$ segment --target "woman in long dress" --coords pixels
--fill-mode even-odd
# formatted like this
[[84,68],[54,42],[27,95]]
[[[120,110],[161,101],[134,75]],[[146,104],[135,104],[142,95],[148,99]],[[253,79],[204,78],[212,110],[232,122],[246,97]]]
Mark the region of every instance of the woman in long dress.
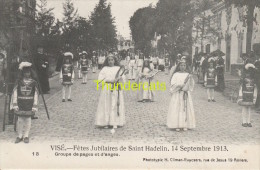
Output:
[[170,102],[169,107],[167,118],[167,127],[172,129],[176,129],[177,132],[181,129],[186,130],[195,128],[195,116],[194,111],[193,104],[190,92],[193,90],[194,85],[194,81],[190,74],[186,71],[187,69],[186,62],[183,58],[178,65],[172,76],[171,81],[171,87],[170,91],[172,95]]
[[108,126],[114,126],[110,133],[114,133],[116,128],[119,126],[123,126],[125,123],[125,108],[124,104],[123,91],[121,86],[116,84],[116,82],[123,80],[125,83],[125,76],[123,75],[116,78],[117,72],[118,72],[120,68],[119,64],[117,60],[113,55],[109,55],[106,59],[103,67],[99,74],[98,79],[98,80],[103,82],[101,84],[100,82],[99,90],[101,91],[98,104],[95,123],[96,126],[100,126],[106,128],[108,128]]

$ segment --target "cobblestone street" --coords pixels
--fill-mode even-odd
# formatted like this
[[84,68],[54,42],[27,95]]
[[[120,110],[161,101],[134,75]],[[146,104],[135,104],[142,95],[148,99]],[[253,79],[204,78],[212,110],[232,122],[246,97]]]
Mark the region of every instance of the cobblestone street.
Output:
[[[92,143],[99,142],[110,143],[138,142],[156,144],[190,144],[194,143],[203,144],[207,143],[212,144],[259,144],[260,138],[260,115],[254,112],[252,114],[252,128],[245,128],[241,126],[241,108],[235,103],[233,103],[227,99],[220,93],[216,93],[216,103],[208,103],[206,91],[200,84],[196,84],[192,95],[196,117],[196,129],[185,132],[177,132],[166,128],[166,119],[170,97],[169,90],[169,75],[165,75],[164,71],[156,75],[156,81],[166,82],[167,86],[167,91],[156,91],[155,102],[149,103],[139,103],[136,99],[136,92],[130,91],[125,91],[124,93],[126,112],[126,126],[117,129],[114,135],[110,134],[110,129],[102,129],[94,126],[94,122],[98,101],[100,91],[97,91],[96,84],[93,80],[97,79],[98,73],[88,73],[88,84],[81,84],[81,79],[76,79],[72,89],[72,102],[61,102],[61,87],[56,83],[55,88],[46,99],[51,119],[48,121],[42,102],[38,114],[39,120],[33,120],[31,131],[31,143],[46,142],[87,142]],[[16,134],[13,130],[13,126],[7,126],[5,131],[0,133],[0,142],[15,142]],[[58,82],[57,76],[51,81]]]

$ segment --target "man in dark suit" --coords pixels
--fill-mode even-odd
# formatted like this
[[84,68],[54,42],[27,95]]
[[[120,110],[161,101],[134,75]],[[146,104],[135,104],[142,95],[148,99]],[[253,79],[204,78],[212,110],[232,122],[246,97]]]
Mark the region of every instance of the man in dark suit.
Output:
[[41,91],[44,94],[48,94],[50,90],[49,79],[49,74],[48,72],[49,64],[47,56],[43,53],[43,47],[39,46],[37,50],[37,53],[34,59],[35,59],[35,63],[40,85]]

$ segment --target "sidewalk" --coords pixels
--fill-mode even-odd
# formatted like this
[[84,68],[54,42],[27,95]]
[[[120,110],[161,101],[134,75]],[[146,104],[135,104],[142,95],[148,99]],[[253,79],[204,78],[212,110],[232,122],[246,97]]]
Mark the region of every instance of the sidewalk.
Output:
[[[59,91],[61,90],[61,86],[59,82],[59,73],[54,73],[49,79],[50,86],[51,90],[50,89],[50,94],[44,94],[44,99],[47,100],[50,98]],[[2,132],[3,123],[4,111],[4,107],[5,99],[4,95],[1,95],[0,93],[0,132]],[[40,106],[40,107],[44,107],[43,104],[41,95],[40,97],[40,104],[41,102]]]
[[224,91],[223,90],[223,95],[234,103],[236,102],[238,96],[239,82],[240,78],[238,76],[234,76],[229,73],[225,73],[225,85],[226,87]]

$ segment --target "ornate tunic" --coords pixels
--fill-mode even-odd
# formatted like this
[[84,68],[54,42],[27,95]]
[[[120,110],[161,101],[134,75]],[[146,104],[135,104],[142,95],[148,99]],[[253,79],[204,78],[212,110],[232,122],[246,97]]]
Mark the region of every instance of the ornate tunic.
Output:
[[214,68],[212,69],[209,68],[206,73],[205,76],[205,81],[203,82],[206,82],[206,87],[211,88],[215,87],[216,83],[217,83],[217,79],[216,70]]
[[32,113],[32,108],[37,108],[38,102],[38,94],[39,94],[36,81],[32,79],[28,79],[28,80],[19,80],[13,91],[12,97],[10,105],[10,109],[12,109],[15,107],[13,106],[18,106],[19,110],[19,111],[15,113],[20,116],[31,116],[35,113]]
[[71,64],[63,64],[61,71],[60,78],[64,79],[63,80],[62,84],[65,85],[69,85],[73,84],[72,81],[73,78],[74,80],[74,72],[73,65]]
[[248,78],[245,78],[243,81],[243,82],[240,88],[239,95],[238,104],[242,106],[250,106],[254,105],[257,95],[257,88],[253,80]]
[[87,73],[88,71],[88,60],[86,59],[82,59],[81,62],[81,72],[83,73]]

